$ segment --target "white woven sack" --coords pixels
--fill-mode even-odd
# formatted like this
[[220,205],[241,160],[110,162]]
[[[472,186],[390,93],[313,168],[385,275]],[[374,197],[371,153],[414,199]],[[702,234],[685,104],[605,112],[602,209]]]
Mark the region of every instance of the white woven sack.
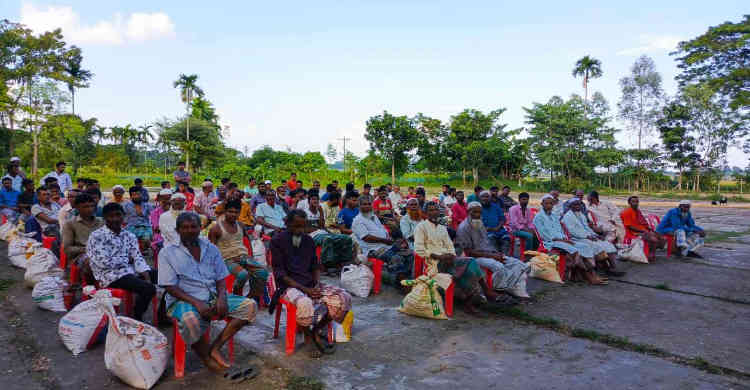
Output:
[[59,260],[49,249],[43,248],[36,248],[34,255],[29,258],[24,279],[26,287],[32,288],[45,277],[64,277],[64,272],[59,266]]
[[105,366],[113,374],[130,386],[141,389],[150,389],[159,379],[163,373],[170,358],[170,350],[167,338],[154,327],[136,320],[126,317],[117,316],[111,302],[100,301],[99,309],[109,318],[109,326],[105,348]]
[[58,312],[66,312],[63,294],[65,289],[68,285],[64,280],[59,277],[45,277],[36,284],[32,292],[32,300],[42,309]]
[[[77,305],[60,319],[58,326],[58,333],[63,343],[75,356],[93,347],[101,334],[106,331],[107,323],[107,317],[103,314],[99,308],[99,300],[110,300],[113,305],[119,305],[120,301],[119,298],[113,298],[109,290],[99,290],[93,296],[93,298],[82,302]],[[93,286],[87,286],[85,289],[93,290]]]

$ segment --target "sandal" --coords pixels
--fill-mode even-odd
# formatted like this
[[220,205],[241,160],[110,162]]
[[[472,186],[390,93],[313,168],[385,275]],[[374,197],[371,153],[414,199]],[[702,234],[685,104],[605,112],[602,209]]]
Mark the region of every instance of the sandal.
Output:
[[[334,353],[336,349],[336,344],[328,342],[326,337],[322,335],[318,334],[314,335],[312,339],[314,344],[319,351],[324,354],[329,354],[329,355]],[[317,338],[320,337],[320,340]]]
[[246,380],[255,378],[259,373],[255,366],[250,365],[244,368],[233,370],[224,374],[224,378],[228,380],[234,384],[240,383]]

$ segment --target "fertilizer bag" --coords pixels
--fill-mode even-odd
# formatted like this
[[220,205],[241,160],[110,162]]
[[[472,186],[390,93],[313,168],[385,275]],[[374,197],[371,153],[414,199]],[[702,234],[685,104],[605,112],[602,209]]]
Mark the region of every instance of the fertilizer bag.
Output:
[[[91,348],[103,340],[107,332],[107,317],[103,315],[99,307],[99,301],[105,300],[109,301],[114,305],[119,305],[120,301],[119,298],[113,298],[108,290],[100,290],[95,293],[93,298],[80,303],[62,317],[58,325],[58,333],[63,343],[75,356]],[[84,289],[91,290],[83,293],[91,294],[89,292],[94,290],[93,286],[89,286]]]
[[37,248],[34,253],[34,255],[29,258],[24,277],[25,283],[27,287],[31,288],[44,278],[49,276],[54,277],[56,276],[62,278],[64,277],[64,271],[59,266],[59,260],[49,249],[43,248]]
[[63,293],[68,284],[64,280],[56,276],[51,277],[45,277],[34,286],[32,293],[32,300],[42,309],[58,312],[67,312],[64,302]]
[[149,389],[159,380],[165,369],[170,356],[170,350],[167,338],[154,327],[131,318],[118,316],[111,302],[105,301],[99,301],[99,309],[108,317],[109,325],[105,348],[105,366],[113,374],[130,386],[141,389]]

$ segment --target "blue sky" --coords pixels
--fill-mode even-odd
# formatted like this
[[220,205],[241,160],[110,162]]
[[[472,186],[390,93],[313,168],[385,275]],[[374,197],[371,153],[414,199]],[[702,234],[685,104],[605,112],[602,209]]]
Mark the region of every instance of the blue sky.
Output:
[[[606,6],[601,1],[557,2],[354,1],[342,2],[222,2],[130,1],[126,3],[105,1],[3,1],[0,5],[0,14],[38,30],[62,27],[67,40],[83,48],[86,67],[96,73],[90,88],[80,91],[76,105],[82,115],[97,117],[103,125],[142,124],[164,117],[175,117],[185,111],[171,82],[181,73],[199,74],[199,84],[216,107],[222,123],[230,127],[229,145],[252,150],[266,144],[298,151],[321,151],[344,135],[353,139],[347,147],[360,155],[368,148],[363,136],[366,119],[385,110],[397,114],[413,115],[419,112],[445,120],[467,107],[485,110],[508,108],[501,119],[513,129],[524,125],[523,108],[556,95],[582,94],[581,80],[570,76],[575,61],[586,53],[602,60],[604,76],[591,82],[589,91],[601,91],[609,101],[614,113],[620,94],[618,82],[640,54],[651,55],[663,77],[665,91],[672,96],[676,92],[674,59],[668,55],[677,42],[700,35],[710,26],[739,19],[747,10],[747,1],[632,1]],[[730,152],[730,165],[747,166],[747,157],[735,149]],[[620,134],[621,143],[628,147],[631,137]]]

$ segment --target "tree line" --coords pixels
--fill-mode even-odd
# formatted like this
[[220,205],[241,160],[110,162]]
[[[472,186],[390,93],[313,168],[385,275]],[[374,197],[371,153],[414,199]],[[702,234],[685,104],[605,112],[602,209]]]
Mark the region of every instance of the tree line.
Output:
[[[57,160],[66,160],[75,172],[83,166],[104,172],[165,173],[179,160],[187,160],[190,169],[215,176],[279,178],[293,171],[322,178],[367,181],[370,177],[389,175],[394,183],[406,173],[427,173],[445,177],[458,176],[465,185],[488,179],[519,182],[534,176],[564,189],[589,185],[631,190],[710,190],[727,171],[726,157],[729,147],[743,145],[749,153],[748,131],[750,83],[750,15],[737,22],[726,22],[689,41],[682,42],[673,54],[680,70],[678,92],[670,97],[662,90],[662,79],[652,59],[642,55],[619,81],[621,94],[614,109],[600,91],[590,92],[594,80],[605,76],[601,61],[587,54],[573,65],[571,76],[582,78],[583,96],[573,94],[569,97],[552,96],[545,102],[534,102],[524,107],[525,125],[512,130],[502,121],[505,107],[486,112],[468,108],[444,121],[426,114],[396,115],[386,111],[367,119],[365,137],[371,147],[365,156],[339,153],[331,143],[325,153],[281,151],[266,147],[253,151],[239,151],[225,145],[226,130],[219,125],[219,116],[195,74],[181,74],[172,83],[185,107],[184,115],[143,124],[99,125],[96,118],[83,118],[75,113],[75,91],[87,87],[94,74],[84,66],[82,49],[66,44],[60,29],[36,35],[24,26],[4,19],[0,24],[0,158],[18,155],[30,162],[33,176],[40,167],[52,167]],[[623,132],[635,141],[632,147],[619,146],[615,137]],[[750,170],[733,168],[736,179],[747,181]],[[677,172],[676,181],[663,174],[666,168]]]

